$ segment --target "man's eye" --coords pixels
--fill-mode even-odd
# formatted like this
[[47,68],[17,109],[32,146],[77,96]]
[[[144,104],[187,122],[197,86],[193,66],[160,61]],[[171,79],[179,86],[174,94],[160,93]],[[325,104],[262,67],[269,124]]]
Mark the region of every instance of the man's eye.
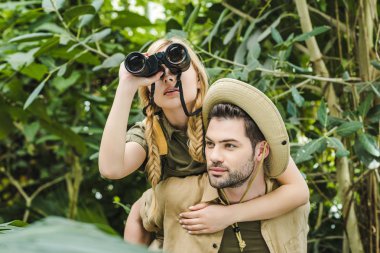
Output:
[[232,149],[236,147],[235,145],[231,144],[230,145],[229,143],[224,146],[227,148]]

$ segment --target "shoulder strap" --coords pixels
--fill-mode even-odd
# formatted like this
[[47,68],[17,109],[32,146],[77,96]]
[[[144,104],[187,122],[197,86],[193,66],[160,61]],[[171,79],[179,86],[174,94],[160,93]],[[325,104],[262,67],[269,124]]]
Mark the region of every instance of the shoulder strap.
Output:
[[[153,130],[154,134],[156,137],[157,145],[159,152],[160,155],[167,155],[168,151],[167,142],[164,134],[160,124],[159,123],[158,119],[155,115],[153,118]],[[146,119],[143,120],[144,124],[146,124]]]

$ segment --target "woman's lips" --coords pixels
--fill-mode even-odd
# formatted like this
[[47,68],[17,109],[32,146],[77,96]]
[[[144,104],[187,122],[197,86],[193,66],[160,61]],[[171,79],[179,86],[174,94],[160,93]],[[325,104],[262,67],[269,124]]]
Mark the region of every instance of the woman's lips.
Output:
[[164,95],[168,95],[175,94],[179,92],[179,89],[177,88],[169,88],[164,91]]

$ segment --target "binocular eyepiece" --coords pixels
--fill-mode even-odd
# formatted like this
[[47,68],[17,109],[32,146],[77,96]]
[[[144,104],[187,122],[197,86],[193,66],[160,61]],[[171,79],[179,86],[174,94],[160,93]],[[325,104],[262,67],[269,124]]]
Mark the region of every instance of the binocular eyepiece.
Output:
[[163,52],[159,52],[155,54],[148,57],[148,58],[142,54],[138,52],[133,52],[128,54],[124,62],[125,67],[127,71],[136,76],[143,77],[149,77],[155,74],[160,71],[164,70],[161,65],[163,64],[169,69],[172,74],[177,74],[185,71],[189,68],[190,64],[190,57],[185,47],[178,43],[173,43]]

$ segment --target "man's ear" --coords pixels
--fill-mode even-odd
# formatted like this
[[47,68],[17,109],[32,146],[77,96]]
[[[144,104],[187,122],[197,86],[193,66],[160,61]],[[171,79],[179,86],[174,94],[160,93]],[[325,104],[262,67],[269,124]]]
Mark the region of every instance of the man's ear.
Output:
[[256,152],[255,152],[257,155],[257,160],[260,161],[262,159],[266,159],[269,154],[269,144],[265,141],[260,141],[256,146]]

